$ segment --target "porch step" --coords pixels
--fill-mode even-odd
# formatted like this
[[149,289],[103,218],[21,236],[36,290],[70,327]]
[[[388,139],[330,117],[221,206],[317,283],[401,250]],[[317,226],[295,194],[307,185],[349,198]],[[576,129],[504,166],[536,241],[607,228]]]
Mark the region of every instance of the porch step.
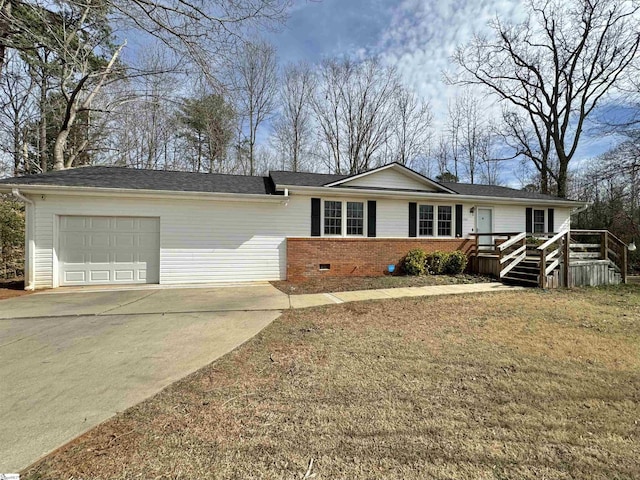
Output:
[[525,278],[519,277],[515,277],[511,276],[511,271],[509,275],[505,276],[501,279],[503,283],[507,284],[511,284],[525,286],[538,286],[539,283],[537,279]]

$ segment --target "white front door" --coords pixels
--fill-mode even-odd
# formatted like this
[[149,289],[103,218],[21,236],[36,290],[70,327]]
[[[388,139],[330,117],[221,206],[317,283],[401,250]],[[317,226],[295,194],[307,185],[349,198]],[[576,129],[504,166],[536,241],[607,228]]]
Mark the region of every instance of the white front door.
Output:
[[[476,223],[476,227],[477,233],[491,233],[493,230],[492,209],[488,208],[478,208],[477,211]],[[481,249],[487,249],[492,247],[488,246],[493,244],[493,240],[492,236],[488,235],[480,235],[478,241],[478,245],[479,243]]]
[[59,285],[89,285],[143,283],[159,283],[159,218],[142,217],[61,216],[59,224]]

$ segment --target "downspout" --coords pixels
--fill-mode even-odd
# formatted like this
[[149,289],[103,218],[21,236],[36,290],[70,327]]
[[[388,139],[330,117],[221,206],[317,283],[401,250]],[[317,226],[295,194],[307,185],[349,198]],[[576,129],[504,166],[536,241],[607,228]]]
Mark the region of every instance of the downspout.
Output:
[[571,215],[579,214],[580,213],[586,210],[592,204],[585,204],[583,206],[571,211],[570,214]]
[[34,290],[35,286],[35,274],[34,270],[35,264],[35,252],[34,229],[35,203],[30,199],[21,194],[18,188],[13,188],[12,193],[15,198],[25,203],[26,207],[25,251],[26,271],[26,275],[25,290]]

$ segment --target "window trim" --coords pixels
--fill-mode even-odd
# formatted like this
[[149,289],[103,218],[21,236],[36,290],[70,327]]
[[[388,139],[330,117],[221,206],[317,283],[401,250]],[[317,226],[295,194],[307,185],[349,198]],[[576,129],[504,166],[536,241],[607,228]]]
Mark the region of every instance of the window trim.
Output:
[[[351,236],[358,237],[365,236],[365,202],[357,201],[346,201],[345,204],[346,209],[345,212],[345,225],[346,223],[345,234],[347,236]],[[358,219],[362,221],[361,228],[361,233],[349,233],[349,219],[350,221],[349,212],[349,204],[359,204],[361,207],[361,217],[351,217],[352,220]]]
[[[417,237],[433,237],[436,230],[437,223],[436,214],[437,207],[431,204],[418,204],[417,211]],[[422,207],[431,207],[431,234],[421,234],[422,227],[421,222],[423,221],[421,218],[421,211]]]
[[[437,237],[451,238],[455,237],[455,207],[448,205],[437,205]],[[440,208],[449,208],[450,217],[448,221],[449,235],[440,234]]]
[[[455,222],[456,218],[455,211],[455,205],[451,204],[425,203],[418,203],[416,208],[417,224],[417,238],[439,238],[446,239],[455,238]],[[420,206],[430,206],[433,208],[432,231],[432,235],[420,235]],[[450,230],[450,235],[438,235],[439,227],[438,211],[440,207],[447,207],[451,209]]]
[[[367,200],[353,199],[339,199],[328,197],[330,198],[321,198],[321,237],[334,238],[367,238],[368,218],[368,213]],[[329,202],[327,201],[341,203],[341,234],[329,234],[325,233],[325,202]],[[347,234],[347,203],[358,203],[362,204],[363,222],[362,234]]]
[[[330,199],[326,200],[322,200],[321,216],[322,236],[333,237],[342,237],[344,232],[344,223],[345,215],[343,202],[339,200],[332,200]],[[334,202],[340,204],[340,233],[327,233],[326,230],[327,226],[325,222],[326,220],[326,202]]]
[[[536,209],[534,208],[532,212],[532,235],[538,234],[545,233],[547,228],[546,223],[546,209]],[[536,212],[542,212],[542,222],[536,222]],[[536,232],[536,224],[542,225],[542,230]]]

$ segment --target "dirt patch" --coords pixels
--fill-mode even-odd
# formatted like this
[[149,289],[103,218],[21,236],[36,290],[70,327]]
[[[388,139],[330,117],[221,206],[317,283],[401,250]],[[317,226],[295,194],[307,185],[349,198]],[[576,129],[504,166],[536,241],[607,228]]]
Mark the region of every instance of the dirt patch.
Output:
[[276,281],[269,282],[275,287],[287,294],[293,295],[301,294],[330,293],[334,292],[353,291],[375,289],[431,286],[438,285],[466,284],[496,281],[488,277],[474,275],[462,274],[458,275],[403,276],[357,277],[331,277],[312,279],[302,282]]
[[24,281],[20,279],[16,280],[0,280],[0,300],[11,298],[28,294],[33,292],[24,290]]
[[315,478],[570,479],[640,478],[640,368],[637,361],[640,342],[640,286],[546,292],[534,290],[504,293],[373,301],[289,311],[253,339],[233,352],[94,429],[25,472],[24,478],[124,479],[133,478],[303,478],[312,460]]

